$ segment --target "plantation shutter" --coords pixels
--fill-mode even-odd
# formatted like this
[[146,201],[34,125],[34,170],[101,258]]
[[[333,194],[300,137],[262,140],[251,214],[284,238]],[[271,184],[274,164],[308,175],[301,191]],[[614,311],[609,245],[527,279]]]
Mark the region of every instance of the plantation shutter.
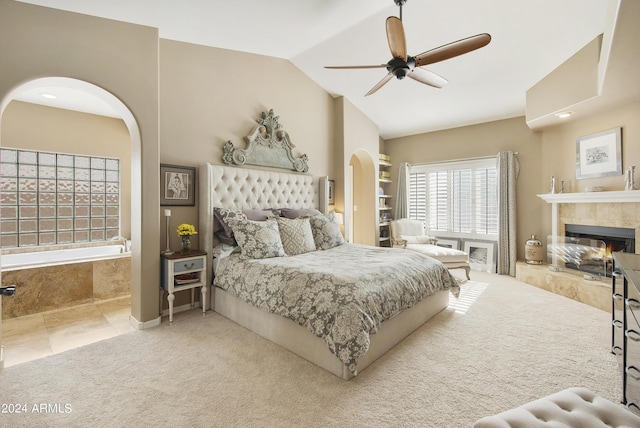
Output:
[[429,229],[433,231],[448,231],[449,210],[448,179],[448,171],[444,170],[437,170],[429,172],[428,191],[428,213]]
[[426,190],[426,172],[410,172],[409,193],[409,213],[408,218],[422,221],[424,224],[427,215],[426,208],[427,199]]
[[439,234],[444,231],[443,236],[469,237],[473,239],[496,239],[498,232],[498,193],[497,185],[498,175],[494,158],[468,161],[443,163],[420,166],[412,166],[410,175],[409,218],[423,221],[431,234]]
[[451,193],[452,197],[451,214],[451,229],[453,232],[468,233],[472,232],[472,180],[471,182],[472,173],[472,169],[455,169],[451,171],[452,179],[452,184]]
[[484,234],[498,234],[498,216],[497,193],[497,172],[495,168],[479,168],[476,172],[476,188],[475,205],[475,229],[477,233]]

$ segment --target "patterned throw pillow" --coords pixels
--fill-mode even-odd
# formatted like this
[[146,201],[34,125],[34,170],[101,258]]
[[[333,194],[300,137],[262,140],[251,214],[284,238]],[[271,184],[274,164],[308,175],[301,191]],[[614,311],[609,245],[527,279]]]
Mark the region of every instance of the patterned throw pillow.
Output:
[[235,218],[228,219],[236,240],[241,249],[241,254],[247,258],[258,259],[276,257],[283,257],[285,254],[279,234],[278,223],[274,218],[270,218],[264,221],[257,221]]
[[290,219],[282,217],[276,217],[284,250],[287,256],[291,256],[305,253],[316,250],[315,244],[310,222],[308,217],[301,217],[294,219]]
[[316,249],[320,250],[324,250],[344,244],[345,242],[340,230],[340,227],[337,222],[333,212],[328,215],[317,215],[309,218],[315,243]]
[[222,227],[226,236],[229,238],[233,238],[234,236],[232,228],[229,223],[229,220],[234,218],[241,219],[245,219],[257,221],[263,221],[274,213],[270,210],[250,210],[230,209],[216,208],[214,210],[214,215]]

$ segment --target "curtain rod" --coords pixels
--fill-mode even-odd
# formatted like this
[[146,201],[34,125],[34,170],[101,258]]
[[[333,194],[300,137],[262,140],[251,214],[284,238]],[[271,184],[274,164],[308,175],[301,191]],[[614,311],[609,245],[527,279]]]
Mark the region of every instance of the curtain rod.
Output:
[[[481,160],[494,158],[498,155],[496,154],[497,155],[479,157],[475,157],[455,159],[452,160],[438,161],[423,163],[419,163],[411,164],[409,165],[416,166],[420,166],[436,164],[454,163],[468,161]],[[514,152],[513,151],[514,155],[518,155],[520,153],[518,152]]]

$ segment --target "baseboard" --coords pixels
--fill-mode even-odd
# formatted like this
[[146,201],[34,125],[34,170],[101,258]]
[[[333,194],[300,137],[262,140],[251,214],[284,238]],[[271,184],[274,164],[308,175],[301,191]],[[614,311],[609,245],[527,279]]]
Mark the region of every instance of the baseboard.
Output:
[[159,316],[158,318],[145,322],[141,322],[136,319],[133,315],[130,315],[129,320],[130,324],[135,328],[138,330],[142,330],[150,328],[159,326],[161,323],[161,317]]

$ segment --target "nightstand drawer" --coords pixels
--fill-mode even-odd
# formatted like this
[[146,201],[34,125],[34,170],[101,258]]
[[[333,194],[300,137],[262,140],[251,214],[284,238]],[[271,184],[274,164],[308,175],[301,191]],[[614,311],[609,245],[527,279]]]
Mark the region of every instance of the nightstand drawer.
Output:
[[198,258],[185,260],[177,260],[173,262],[174,266],[174,272],[177,273],[195,270],[203,269],[204,261],[205,260],[201,257]]

